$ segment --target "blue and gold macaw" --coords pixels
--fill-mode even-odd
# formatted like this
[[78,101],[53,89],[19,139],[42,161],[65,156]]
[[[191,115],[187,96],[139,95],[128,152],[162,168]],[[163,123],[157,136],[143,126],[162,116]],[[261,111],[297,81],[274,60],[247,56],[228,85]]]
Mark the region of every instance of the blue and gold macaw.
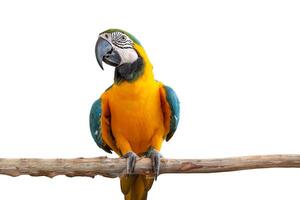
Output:
[[[159,175],[159,171],[161,154],[159,153],[164,139],[170,140],[177,128],[179,117],[179,101],[173,89],[154,79],[152,65],[139,41],[132,35],[125,31],[118,29],[110,29],[100,33],[95,49],[97,61],[103,70],[102,62],[115,67],[114,82],[112,86],[108,88],[92,106],[90,114],[90,128],[93,138],[99,147],[110,153],[113,151],[119,155],[127,159],[127,175],[120,178],[121,188],[126,200],[147,200],[147,193],[151,187],[155,178]],[[145,156],[151,158],[154,173],[154,177],[149,178],[144,175],[133,175],[136,160],[140,156]]]

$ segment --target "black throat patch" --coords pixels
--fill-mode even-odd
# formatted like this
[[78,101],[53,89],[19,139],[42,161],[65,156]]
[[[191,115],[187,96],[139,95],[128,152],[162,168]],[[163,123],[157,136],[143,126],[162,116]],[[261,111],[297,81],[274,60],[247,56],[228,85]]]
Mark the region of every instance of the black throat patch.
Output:
[[131,63],[125,63],[121,65],[118,67],[116,67],[114,77],[114,82],[118,84],[122,82],[122,81],[126,81],[131,82],[137,79],[143,74],[144,70],[144,63],[142,58],[140,57],[138,57],[138,58],[135,62]]

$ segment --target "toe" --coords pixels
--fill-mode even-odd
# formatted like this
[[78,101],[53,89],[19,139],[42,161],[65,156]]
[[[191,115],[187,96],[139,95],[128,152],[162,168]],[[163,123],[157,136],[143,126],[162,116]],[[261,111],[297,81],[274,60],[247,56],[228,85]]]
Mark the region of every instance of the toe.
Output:
[[127,170],[128,174],[132,174],[134,171],[135,166],[136,162],[136,156],[131,156],[128,158],[127,165]]
[[160,160],[162,156],[157,150],[153,149],[152,149],[150,153],[150,156],[149,157],[151,158],[152,164],[152,168],[154,173],[154,177],[156,181],[157,179],[158,174],[159,176],[160,164]]
[[154,174],[155,176],[155,180],[157,180],[157,176],[159,175],[160,165],[160,161],[161,155],[158,153],[154,155],[152,161]]
[[127,174],[133,174],[136,162],[138,156],[133,152],[129,152],[127,153],[122,157],[127,158]]

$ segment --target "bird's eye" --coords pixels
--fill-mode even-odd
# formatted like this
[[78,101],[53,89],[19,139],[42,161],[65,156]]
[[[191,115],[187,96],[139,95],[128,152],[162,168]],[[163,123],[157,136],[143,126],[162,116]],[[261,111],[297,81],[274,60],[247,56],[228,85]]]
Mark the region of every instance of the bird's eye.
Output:
[[126,40],[126,36],[124,35],[122,35],[121,38],[122,40]]
[[108,38],[108,34],[105,34],[105,38]]

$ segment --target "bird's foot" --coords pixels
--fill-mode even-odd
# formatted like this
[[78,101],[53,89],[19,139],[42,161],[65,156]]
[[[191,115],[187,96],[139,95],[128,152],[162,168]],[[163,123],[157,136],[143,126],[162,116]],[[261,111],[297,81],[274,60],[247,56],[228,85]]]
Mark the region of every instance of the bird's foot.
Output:
[[122,156],[124,157],[122,158],[126,158],[127,160],[127,174],[133,174],[136,162],[136,161],[138,157],[134,152],[131,151],[129,152]]
[[154,177],[156,181],[158,176],[159,175],[160,165],[160,160],[162,157],[162,156],[159,152],[159,151],[153,148],[151,148],[147,151],[146,156],[146,157],[150,158],[152,163],[152,168],[154,173]]

